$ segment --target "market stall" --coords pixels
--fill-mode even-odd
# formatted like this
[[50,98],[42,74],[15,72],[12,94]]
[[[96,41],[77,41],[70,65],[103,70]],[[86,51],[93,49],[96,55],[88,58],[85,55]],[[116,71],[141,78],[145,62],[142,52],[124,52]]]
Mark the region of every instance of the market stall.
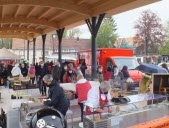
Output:
[[[100,106],[101,107],[105,107],[105,109],[111,106],[114,108],[114,111],[111,113],[94,114],[90,115],[86,115],[84,119],[83,126],[85,128],[122,128],[131,127],[141,123],[143,123],[168,116],[169,112],[168,105],[169,107],[169,104],[167,100],[166,102],[167,96],[155,94],[147,93],[144,94],[133,95],[129,96],[123,97],[124,99],[115,100],[111,99],[113,100],[112,105],[108,105]],[[146,102],[148,103],[143,106],[139,105],[141,104],[138,104],[142,102]],[[154,104],[154,101],[156,101],[156,104]],[[89,108],[92,109],[97,109],[95,108]],[[148,102],[151,101],[151,104]],[[126,97],[126,100],[124,100],[125,99]]]
[[3,63],[7,65],[12,64],[16,61],[14,60],[19,60],[20,58],[21,57],[11,52],[5,48],[1,48],[3,49],[0,49],[0,54],[1,52],[0,57],[0,63]]

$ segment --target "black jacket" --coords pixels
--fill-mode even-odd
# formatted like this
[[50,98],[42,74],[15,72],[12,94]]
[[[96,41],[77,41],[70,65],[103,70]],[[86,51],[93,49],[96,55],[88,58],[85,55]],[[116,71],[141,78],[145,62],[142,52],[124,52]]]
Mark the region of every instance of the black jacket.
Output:
[[39,75],[40,65],[35,64],[37,65],[35,65],[36,75]]
[[39,68],[39,74],[42,79],[47,73],[47,68],[45,67],[41,68]]
[[81,71],[85,78],[85,71],[87,68],[87,67],[86,63],[83,63],[80,68]]
[[13,66],[9,64],[7,67],[8,76],[12,77],[10,76],[12,76],[11,72],[13,68]]
[[22,68],[21,66],[21,72],[24,77],[26,77],[28,74],[28,69],[26,67]]
[[2,69],[1,73],[1,77],[6,79],[8,76],[7,68],[2,68],[1,71]]
[[55,66],[53,66],[51,73],[54,79],[58,81],[60,81],[61,77],[61,67]]
[[44,102],[44,105],[48,106],[53,107],[59,111],[64,115],[65,115],[67,110],[68,110],[69,106],[69,103],[64,93],[63,88],[60,87],[58,83],[54,80],[53,80],[51,85],[49,87],[49,92],[48,90],[49,96],[49,98],[52,100],[48,100]]

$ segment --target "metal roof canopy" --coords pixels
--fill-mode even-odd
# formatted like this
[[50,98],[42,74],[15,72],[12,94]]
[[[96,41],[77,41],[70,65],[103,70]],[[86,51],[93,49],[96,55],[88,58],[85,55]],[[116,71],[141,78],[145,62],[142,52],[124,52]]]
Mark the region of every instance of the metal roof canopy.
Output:
[[85,24],[85,20],[90,18],[91,17],[96,16],[102,13],[106,13],[110,16],[139,7],[156,2],[161,0],[0,0],[0,38],[19,38],[29,40],[27,39],[32,39],[36,37],[56,30],[65,27],[66,29],[78,26],[78,25]]

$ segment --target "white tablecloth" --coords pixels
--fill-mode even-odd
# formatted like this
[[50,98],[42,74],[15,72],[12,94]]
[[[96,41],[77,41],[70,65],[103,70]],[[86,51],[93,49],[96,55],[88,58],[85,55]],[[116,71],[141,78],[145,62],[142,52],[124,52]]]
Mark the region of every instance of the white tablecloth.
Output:
[[[75,84],[76,83],[61,83],[60,86],[65,90],[67,90],[76,91]],[[99,82],[95,81],[89,81],[89,82],[93,88],[94,85],[95,86],[99,86],[101,84]]]

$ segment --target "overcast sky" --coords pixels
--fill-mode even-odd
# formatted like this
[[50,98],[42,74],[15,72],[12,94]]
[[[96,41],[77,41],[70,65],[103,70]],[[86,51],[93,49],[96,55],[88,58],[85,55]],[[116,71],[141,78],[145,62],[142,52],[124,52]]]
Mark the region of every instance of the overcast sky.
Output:
[[[162,0],[162,1],[142,7],[135,9],[113,16],[117,25],[117,33],[119,36],[120,37],[130,37],[135,35],[135,32],[133,28],[135,23],[139,18],[141,14],[141,12],[148,9],[157,14],[161,19],[163,24],[166,24],[167,21],[169,21],[169,0]],[[79,37],[82,38],[90,38],[90,34],[86,25],[83,25],[79,27],[84,31],[86,31]]]

